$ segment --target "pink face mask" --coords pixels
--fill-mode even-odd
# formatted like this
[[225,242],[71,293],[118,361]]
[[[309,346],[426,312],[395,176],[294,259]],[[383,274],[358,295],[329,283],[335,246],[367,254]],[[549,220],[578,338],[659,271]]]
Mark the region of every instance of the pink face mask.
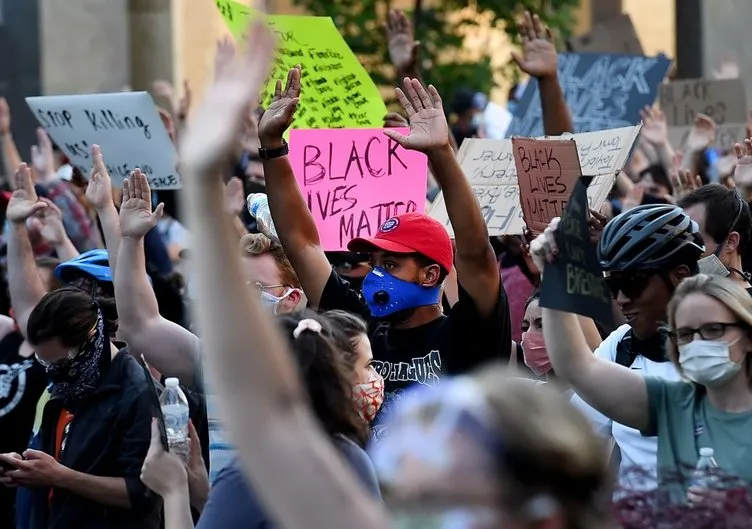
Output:
[[354,385],[352,391],[352,399],[356,410],[363,419],[369,423],[373,421],[384,401],[384,381],[383,377],[374,371],[370,381]]
[[552,370],[552,367],[547,352],[543,333],[539,332],[523,332],[521,338],[521,346],[523,350],[524,363],[538,376],[544,375]]

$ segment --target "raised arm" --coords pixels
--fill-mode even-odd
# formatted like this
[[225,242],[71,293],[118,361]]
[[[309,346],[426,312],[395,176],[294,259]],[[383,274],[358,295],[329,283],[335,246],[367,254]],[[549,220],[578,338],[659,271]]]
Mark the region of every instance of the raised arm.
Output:
[[160,316],[158,303],[147,274],[143,237],[155,226],[163,211],[163,204],[159,205],[153,214],[151,210],[151,191],[146,177],[138,168],[123,183],[123,201],[120,212],[121,243],[118,253],[118,273],[114,279],[115,294],[119,322],[118,335],[127,342],[135,353],[142,354],[150,364],[164,375],[178,377],[185,385],[191,385],[194,379],[199,345],[198,338],[186,329]]
[[196,304],[196,316],[205,341],[206,359],[216,379],[221,409],[231,437],[254,489],[274,519],[289,529],[373,529],[386,527],[386,522],[379,508],[358,485],[313,417],[282,335],[251,289],[244,288],[234,237],[222,211],[222,186],[218,177],[222,164],[241,128],[244,108],[254,103],[272,62],[273,40],[271,32],[257,23],[248,32],[248,42],[235,65],[217,78],[185,135],[181,148],[185,203],[191,214],[190,219],[194,244],[201,249],[194,257],[198,292],[202,303]]
[[538,16],[526,11],[523,20],[517,25],[522,39],[523,47],[522,54],[513,51],[512,57],[521,69],[538,80],[545,134],[558,136],[566,132],[574,132],[571,116],[558,80],[557,63],[557,54],[550,28],[544,28]]
[[62,219],[62,212],[53,202],[45,198],[40,199],[48,205],[42,213],[40,218],[42,226],[41,235],[48,243],[54,247],[58,258],[63,261],[67,261],[76,257],[80,254],[68,236],[65,230]]
[[112,277],[116,278],[117,258],[120,242],[120,228],[118,214],[114,201],[111,178],[104,162],[100,147],[94,144],[91,151],[93,162],[86,191],[86,198],[96,212],[102,228],[105,244],[108,254],[108,260]]
[[477,200],[449,144],[447,132],[448,128],[440,96],[431,84],[426,91],[418,80],[405,78],[404,83],[405,91],[396,88],[397,98],[407,113],[410,123],[410,132],[408,136],[404,136],[393,130],[384,130],[386,135],[406,148],[426,153],[433,168],[436,178],[444,193],[447,211],[456,236],[455,266],[459,283],[472,298],[481,316],[491,315],[499,302],[499,291],[501,287],[501,279],[494,252],[489,240],[487,228]]
[[[570,383],[576,392],[593,407],[612,420],[640,430],[647,429],[649,419],[647,387],[643,377],[627,368],[594,355],[589,346],[578,322],[578,315],[544,308],[542,312],[544,336],[548,354],[556,375]],[[546,263],[551,261],[558,251],[554,237],[559,219],[554,219],[549,227],[531,243],[531,252],[539,269],[543,271]]]
[[[300,280],[302,288],[312,307],[317,308],[325,286],[331,274],[331,267],[322,248],[314,219],[298,186],[291,165],[287,156],[263,160],[266,186],[270,208],[277,233],[285,252]],[[277,149],[283,146],[283,134],[291,124],[300,94],[300,68],[294,68],[289,71],[284,91],[282,90],[281,81],[277,82],[274,99],[261,118],[259,125],[259,138],[262,149]]]
[[[10,179],[22,162],[21,158],[11,132],[11,115],[8,103],[5,98],[0,97],[0,144],[5,171]],[[10,182],[12,187],[14,182]]]
[[28,218],[47,207],[46,203],[38,200],[32,181],[29,167],[22,163],[18,168],[13,177],[13,186],[15,190],[7,207],[6,216],[10,224],[8,240],[8,280],[11,303],[14,310],[14,316],[22,333],[26,338],[28,318],[33,309],[46,293],[45,288],[36,266],[35,259],[26,224]]

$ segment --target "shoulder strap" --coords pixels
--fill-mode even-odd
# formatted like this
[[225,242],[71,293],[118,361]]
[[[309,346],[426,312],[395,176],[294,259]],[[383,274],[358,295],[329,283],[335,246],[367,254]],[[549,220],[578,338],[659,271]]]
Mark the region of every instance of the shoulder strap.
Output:
[[630,329],[617,344],[615,361],[616,363],[625,367],[631,367],[637,355],[632,352],[632,331]]

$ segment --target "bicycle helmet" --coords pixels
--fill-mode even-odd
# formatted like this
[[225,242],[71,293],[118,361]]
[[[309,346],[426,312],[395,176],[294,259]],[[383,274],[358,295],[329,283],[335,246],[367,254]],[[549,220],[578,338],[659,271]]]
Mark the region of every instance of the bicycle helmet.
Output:
[[698,225],[678,207],[672,205],[653,204],[636,207],[615,217],[605,226],[598,244],[598,257],[603,271],[648,270],[656,270],[680,263],[682,259],[700,258],[705,249]]
[[70,260],[60,264],[55,269],[55,276],[62,281],[69,281],[84,276],[92,278],[99,282],[113,283],[112,277],[108,259],[108,254],[106,250],[102,249],[94,249],[86,252]]

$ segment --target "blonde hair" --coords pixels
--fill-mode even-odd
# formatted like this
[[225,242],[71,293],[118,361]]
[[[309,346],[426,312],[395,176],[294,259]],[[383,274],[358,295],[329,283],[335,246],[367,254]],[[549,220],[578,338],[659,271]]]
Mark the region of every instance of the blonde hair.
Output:
[[240,251],[242,257],[254,257],[266,254],[271,255],[275,262],[279,270],[281,280],[284,285],[296,288],[301,288],[300,281],[284,251],[281,245],[260,233],[251,233],[242,237],[239,243]]
[[497,455],[500,480],[506,506],[517,506],[525,504],[527,500],[540,494],[549,495],[560,506],[566,529],[588,529],[608,527],[610,498],[609,490],[610,478],[605,443],[594,433],[588,420],[562,397],[561,393],[545,385],[535,384],[528,380],[504,374],[504,368],[486,368],[473,377],[480,386],[492,411],[496,429],[504,438],[505,452]]
[[[676,313],[680,304],[691,294],[702,294],[716,300],[725,306],[733,315],[737,321],[752,329],[752,298],[747,291],[740,283],[721,276],[700,274],[688,278],[682,281],[677,288],[668,306],[668,321],[672,331],[676,331]],[[668,356],[682,374],[679,358],[677,347],[674,341],[670,340],[667,349]],[[750,365],[749,360],[745,360],[748,379],[750,375]]]

